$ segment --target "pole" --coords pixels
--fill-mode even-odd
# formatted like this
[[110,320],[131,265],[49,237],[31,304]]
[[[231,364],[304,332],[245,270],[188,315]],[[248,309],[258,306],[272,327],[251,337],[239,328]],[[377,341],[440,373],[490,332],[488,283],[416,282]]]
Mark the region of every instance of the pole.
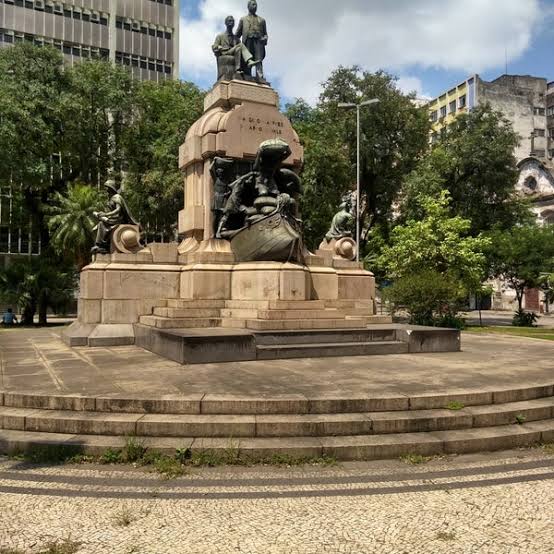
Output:
[[360,260],[360,114],[361,106],[357,104],[357,188],[356,201],[357,205],[356,222],[356,230],[357,252],[356,261],[359,262]]

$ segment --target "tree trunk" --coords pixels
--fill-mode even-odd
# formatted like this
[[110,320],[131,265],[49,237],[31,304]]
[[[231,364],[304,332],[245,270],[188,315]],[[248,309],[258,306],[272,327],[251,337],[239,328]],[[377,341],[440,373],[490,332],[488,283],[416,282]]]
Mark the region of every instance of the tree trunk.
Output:
[[23,311],[22,315],[21,324],[27,326],[32,326],[34,322],[34,316],[36,312],[36,304],[33,302],[27,305],[26,305]]
[[524,290],[526,289],[521,289],[515,288],[516,295],[518,303],[518,308],[521,313],[523,310],[523,306]]

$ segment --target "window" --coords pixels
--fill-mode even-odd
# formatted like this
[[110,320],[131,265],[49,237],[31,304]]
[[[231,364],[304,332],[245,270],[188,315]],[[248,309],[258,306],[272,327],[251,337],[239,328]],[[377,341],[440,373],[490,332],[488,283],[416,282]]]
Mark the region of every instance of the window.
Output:
[[88,22],[90,22],[91,18],[90,13],[84,12],[83,12],[82,16],[82,20]]
[[467,99],[466,95],[459,97],[459,108],[462,109],[466,107],[467,103]]
[[81,20],[81,12],[74,9],[73,14],[73,18],[76,20]]
[[539,107],[535,107],[534,110],[534,115],[540,116],[544,116],[545,114],[545,108]]
[[33,9],[34,8],[34,4],[32,0],[25,0],[25,8],[29,9]]
[[172,40],[172,32],[170,31],[165,31],[164,35],[166,40]]
[[430,114],[430,120],[431,122],[435,122],[438,121],[438,112],[439,111],[435,110]]
[[441,118],[445,118],[447,114],[447,108],[448,107],[444,106],[440,108],[440,116]]
[[172,67],[168,64],[166,64],[165,67],[165,73],[167,74],[171,74],[172,72]]
[[15,6],[20,7],[24,7],[24,3],[23,0],[15,0]]
[[552,106],[547,109],[547,116],[551,116],[554,115],[554,106]]
[[69,18],[73,17],[72,16],[72,12],[70,8],[64,7],[63,9],[63,13],[64,17]]
[[158,29],[156,32],[157,39],[158,38],[164,38],[164,34],[162,30]]
[[54,6],[50,4],[46,4],[45,7],[45,12],[51,14],[52,14],[54,10]]
[[534,132],[535,137],[545,137],[545,130],[543,129],[535,129]]
[[147,35],[148,33],[148,27],[143,24],[142,23],[140,30],[141,33]]
[[150,27],[149,30],[149,35],[153,37],[157,36],[156,35],[156,29],[152,27]]
[[121,29],[123,28],[123,24],[122,20],[118,19],[116,21],[116,27],[117,29]]
[[449,109],[450,113],[456,113],[457,108],[456,105],[456,101],[452,101],[451,103],[450,101]]
[[102,14],[100,17],[100,24],[104,26],[107,26],[108,24],[108,17],[106,15]]
[[63,53],[66,54],[70,55],[72,50],[71,51],[71,46],[64,44],[63,47]]
[[123,23],[123,29],[129,31],[131,30],[131,25],[130,20],[128,20]]
[[140,68],[143,69],[147,69],[147,59],[141,57],[140,62]]
[[549,132],[549,137],[554,139],[554,128],[552,129],[550,129]]

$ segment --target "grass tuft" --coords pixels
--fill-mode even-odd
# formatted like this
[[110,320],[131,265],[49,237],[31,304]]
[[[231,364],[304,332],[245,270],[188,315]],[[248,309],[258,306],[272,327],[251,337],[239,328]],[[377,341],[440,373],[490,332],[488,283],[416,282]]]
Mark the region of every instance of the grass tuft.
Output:
[[446,409],[453,411],[457,411],[461,410],[465,408],[465,406],[463,403],[456,401],[452,401],[447,404]]
[[453,532],[440,532],[436,534],[436,539],[439,540],[446,542],[451,542],[456,540],[456,534]]
[[431,461],[434,457],[425,456],[417,454],[408,454],[400,457],[400,460],[407,464],[414,465],[419,465],[427,463]]
[[74,554],[79,551],[80,543],[68,539],[61,541],[57,541],[48,543],[45,547],[45,550],[41,550],[38,554]]

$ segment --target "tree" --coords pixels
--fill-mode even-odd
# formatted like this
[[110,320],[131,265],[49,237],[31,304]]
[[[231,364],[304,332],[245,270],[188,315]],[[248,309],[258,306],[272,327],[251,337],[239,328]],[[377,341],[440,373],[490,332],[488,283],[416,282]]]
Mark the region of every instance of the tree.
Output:
[[352,189],[354,178],[348,151],[341,134],[341,128],[323,111],[317,108],[313,108],[301,99],[297,99],[293,104],[286,105],[286,114],[297,132],[304,147],[303,191],[301,210],[304,222],[304,237],[309,248],[313,250],[317,248],[328,230],[333,217],[337,211],[343,196]]
[[16,223],[20,225],[29,225],[40,231],[43,244],[47,244],[48,234],[43,219],[42,206],[47,198],[52,181],[52,174],[56,174],[55,162],[52,155],[61,151],[61,136],[63,124],[62,96],[68,85],[67,76],[64,72],[62,56],[57,50],[48,47],[40,48],[24,42],[11,48],[0,49],[0,186],[10,188],[13,184],[19,202],[13,213],[21,217]]
[[517,226],[507,231],[496,230],[490,234],[491,243],[487,253],[490,263],[490,272],[492,276],[500,278],[507,282],[515,292],[518,303],[519,312],[523,312],[523,306],[524,294],[527,289],[540,288],[548,278],[548,274],[554,272],[554,227],[535,224],[529,224],[524,226]]
[[76,284],[76,274],[72,269],[64,267],[59,261],[45,256],[39,257],[20,258],[12,263],[0,273],[0,297],[4,301],[18,305],[22,311],[22,325],[32,325],[37,310],[39,315],[39,326],[47,325],[47,313],[49,306],[54,309],[67,304],[72,297]]
[[423,216],[421,220],[410,220],[392,230],[390,245],[385,246],[377,263],[395,283],[386,296],[395,304],[406,304],[411,313],[412,322],[430,324],[436,319],[440,321],[447,315],[450,322],[455,317],[462,299],[479,288],[486,274],[485,270],[486,262],[484,251],[490,245],[490,240],[482,236],[474,237],[469,236],[471,221],[450,214],[450,197],[448,191],[442,191],[438,197],[422,196],[418,197],[419,207]]
[[519,140],[510,121],[486,104],[459,116],[440,136],[429,153],[405,181],[401,212],[403,220],[421,217],[417,196],[438,194],[444,189],[449,191],[451,198],[451,210],[453,214],[471,221],[471,232],[474,237],[482,232],[497,228],[508,229],[515,224],[530,221],[530,213],[525,204],[518,196],[515,189],[518,174],[514,152]]
[[325,113],[329,121],[335,121],[340,126],[342,139],[347,145],[351,166],[355,167],[356,155],[356,119],[339,108],[338,103],[343,102],[356,103],[363,99],[378,98],[381,103],[375,107],[361,110],[361,160],[362,226],[367,230],[363,240],[375,225],[388,225],[405,176],[415,168],[418,161],[428,148],[429,118],[425,108],[417,108],[413,102],[415,95],[404,95],[398,88],[394,77],[384,72],[368,73],[355,66],[350,68],[338,67],[324,84],[318,107]]
[[60,175],[63,184],[77,181],[93,185],[97,185],[106,180],[111,172],[118,181],[122,170],[124,133],[129,125],[134,102],[135,85],[129,72],[124,68],[102,60],[86,60],[66,70],[69,85],[62,98],[64,121],[62,151],[63,170]]
[[93,229],[96,223],[92,213],[101,209],[104,195],[100,194],[97,189],[87,185],[76,184],[68,186],[67,194],[55,193],[51,200],[51,206],[48,210],[49,217],[48,224],[52,233],[50,241],[50,245],[58,254],[68,261],[75,263],[79,271],[90,262],[90,250],[94,243],[94,233]]
[[146,229],[155,232],[164,239],[171,239],[174,233],[173,228],[183,204],[183,180],[178,165],[179,148],[184,142],[188,129],[202,115],[204,93],[192,83],[173,81],[167,81],[160,84],[145,82],[138,85],[131,122],[125,134],[125,157],[127,168],[125,183],[126,192],[133,211]]

